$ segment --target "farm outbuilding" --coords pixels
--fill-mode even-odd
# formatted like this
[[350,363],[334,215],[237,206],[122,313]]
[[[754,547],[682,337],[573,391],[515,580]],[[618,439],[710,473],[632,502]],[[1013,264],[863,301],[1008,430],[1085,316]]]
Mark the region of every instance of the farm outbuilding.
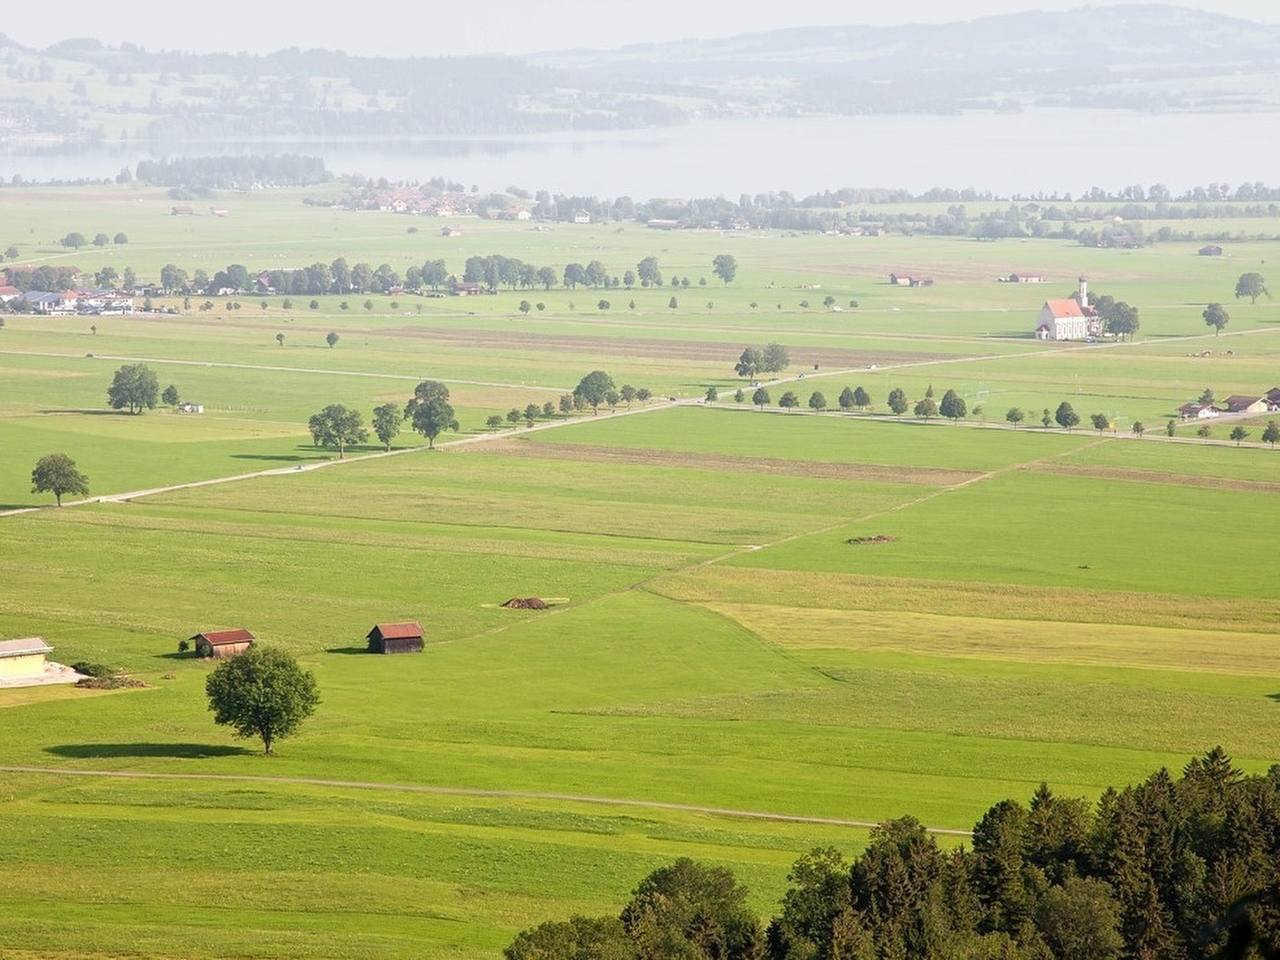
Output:
[[206,658],[225,658],[234,656],[247,651],[256,639],[252,633],[244,628],[199,633],[190,638],[198,656]]
[[54,649],[40,637],[32,637],[0,641],[0,680],[13,680],[40,677],[44,675],[46,667],[46,655]]
[[367,634],[369,652],[383,654],[422,652],[424,645],[424,630],[419,622],[401,622],[378,624]]

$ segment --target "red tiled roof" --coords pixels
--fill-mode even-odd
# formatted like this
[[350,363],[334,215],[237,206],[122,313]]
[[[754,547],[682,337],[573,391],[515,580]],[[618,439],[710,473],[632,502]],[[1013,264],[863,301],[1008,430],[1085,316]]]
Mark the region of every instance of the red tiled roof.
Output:
[[256,639],[252,633],[244,628],[200,633],[190,639],[194,640],[202,638],[207,642],[214,646],[218,645],[252,641]]
[[420,638],[424,636],[424,630],[419,622],[401,622],[399,623],[387,623],[375,625],[374,630],[384,639],[395,639]]
[[1068,298],[1069,299],[1046,300],[1045,305],[1051,310],[1051,315],[1055,318],[1080,317],[1086,316],[1076,300]]

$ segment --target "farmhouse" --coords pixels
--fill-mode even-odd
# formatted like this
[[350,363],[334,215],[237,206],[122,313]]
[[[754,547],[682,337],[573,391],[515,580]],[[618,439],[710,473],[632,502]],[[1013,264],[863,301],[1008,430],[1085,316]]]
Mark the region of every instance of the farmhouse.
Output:
[[1218,417],[1222,412],[1211,403],[1191,402],[1178,407],[1179,418],[1183,420],[1194,419],[1209,419]]
[[934,282],[933,278],[907,272],[903,271],[897,271],[889,274],[889,281],[891,285],[895,285],[913,287],[929,287],[933,286]]
[[1009,275],[1007,282],[1016,283],[1044,283],[1044,277],[1042,273],[1024,272],[1016,272]]
[[591,217],[590,213],[584,210],[577,210],[573,215],[573,222],[576,224],[587,224],[591,223]]
[[1232,395],[1225,399],[1224,403],[1227,413],[1252,414],[1267,413],[1270,409],[1267,396],[1247,395]]
[[0,641],[0,680],[16,680],[43,677],[46,667],[46,654],[52,652],[53,648],[40,637],[25,638]]
[[367,635],[369,652],[383,654],[422,652],[424,631],[420,623],[415,622],[377,624]]
[[1088,305],[1087,283],[1082,276],[1079,281],[1079,298],[1046,300],[1038,313],[1035,339],[1056,341],[1083,340],[1098,333],[1099,325],[1095,312]]
[[228,630],[198,633],[190,639],[198,656],[206,658],[225,658],[234,656],[247,651],[256,639],[248,630],[242,628]]
[[21,296],[21,291],[16,287],[5,284],[0,284],[0,303],[7,303],[12,300]]

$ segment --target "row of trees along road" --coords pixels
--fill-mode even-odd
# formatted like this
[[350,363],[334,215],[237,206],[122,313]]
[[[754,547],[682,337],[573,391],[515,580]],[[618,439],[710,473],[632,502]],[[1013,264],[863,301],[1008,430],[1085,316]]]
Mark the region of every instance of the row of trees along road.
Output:
[[[244,264],[230,264],[210,275],[206,269],[195,269],[191,274],[174,263],[166,263],[159,272],[160,287],[170,294],[247,293],[269,289],[281,295],[300,295],[388,293],[401,288],[413,292],[454,288],[460,283],[481,284],[494,293],[502,286],[513,289],[551,289],[562,284],[570,290],[582,286],[597,288],[661,287],[665,281],[657,257],[649,255],[617,277],[601,260],[567,263],[562,270],[552,265],[539,266],[499,254],[467,257],[460,279],[450,272],[444,259],[433,259],[407,268],[403,276],[387,262],[374,267],[368,262],[350,263],[343,257],[297,269],[276,269],[254,274]],[[712,271],[726,286],[734,280],[738,269],[735,256],[721,253],[712,260]],[[690,286],[687,275],[681,285]]]
[[747,906],[748,892],[728,870],[682,859],[644,878],[617,916],[551,921],[520,933],[504,952],[506,960],[587,957],[615,960],[853,960],[985,958],[1008,960],[1238,960],[1280,957],[1280,765],[1261,776],[1241,774],[1220,747],[1190,761],[1177,779],[1163,768],[1136,786],[1107,790],[1096,804],[1055,794],[1043,783],[1026,804],[1009,798],[993,805],[973,829],[971,846],[945,849],[910,815],[872,829],[866,849],[849,863],[836,848],[815,849],[794,863],[779,913],[765,925]]
[[[382,404],[373,410],[372,427],[379,440],[389,452],[394,436],[399,434],[402,421],[410,421],[413,430],[427,439],[429,448],[434,448],[434,440],[443,432],[460,430],[447,386],[435,380],[424,380],[417,385],[413,395],[403,407],[393,403]],[[365,442],[369,435],[360,412],[341,404],[331,404],[309,418],[308,426],[314,445],[336,449],[341,460],[348,446]],[[611,376],[606,371],[596,370],[584,376],[572,394],[571,409],[581,409],[589,405],[595,415],[603,402],[615,407],[622,400],[630,404],[633,399],[648,399],[651,394],[647,389],[638,390],[627,384],[618,392]],[[522,415],[533,421],[543,410],[530,404],[532,412]],[[561,410],[568,413],[562,397]],[[523,416],[517,411],[516,422]]]

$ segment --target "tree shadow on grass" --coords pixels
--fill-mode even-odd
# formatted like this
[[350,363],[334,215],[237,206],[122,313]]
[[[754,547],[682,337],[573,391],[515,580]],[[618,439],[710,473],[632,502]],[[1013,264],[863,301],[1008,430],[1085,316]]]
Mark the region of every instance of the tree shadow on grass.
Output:
[[1269,695],[1267,695],[1268,699],[1275,701],[1280,702],[1280,691]]
[[188,743],[143,743],[64,744],[46,747],[46,752],[62,757],[74,759],[105,759],[159,757],[190,759],[250,755],[255,752],[244,747],[235,746]]
[[275,455],[265,454],[234,454],[231,458],[271,462],[325,461],[331,458],[328,454],[314,454],[306,456],[295,454],[279,454]]
[[40,414],[65,415],[106,416],[115,417],[124,417],[139,416],[126,410],[78,408],[63,408],[61,409],[39,409],[35,412]]
[[363,655],[369,653],[368,647],[364,646],[359,647],[353,646],[327,648],[325,652],[333,654],[348,655]]

